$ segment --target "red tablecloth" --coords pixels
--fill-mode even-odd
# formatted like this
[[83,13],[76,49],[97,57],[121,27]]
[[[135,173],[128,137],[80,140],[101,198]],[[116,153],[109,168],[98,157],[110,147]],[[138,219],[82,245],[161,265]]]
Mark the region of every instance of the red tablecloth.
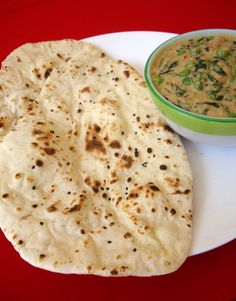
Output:
[[[6,55],[16,47],[26,42],[30,42],[53,39],[74,38],[78,39],[99,34],[110,32],[138,30],[149,30],[181,33],[190,30],[205,28],[229,28],[236,29],[236,0],[229,0],[219,3],[208,0],[199,0],[194,2],[180,1],[130,1],[126,0],[114,1],[103,0],[99,1],[77,1],[68,0],[64,1],[48,0],[0,0],[0,61],[4,59]],[[193,300],[236,301],[236,240],[209,252],[188,258],[181,268],[176,272],[168,275],[148,278],[129,277],[125,278],[106,278],[91,276],[63,275],[49,272],[35,268],[23,261],[0,231],[0,301],[43,300],[64,300],[68,301],[81,300],[177,300]]]

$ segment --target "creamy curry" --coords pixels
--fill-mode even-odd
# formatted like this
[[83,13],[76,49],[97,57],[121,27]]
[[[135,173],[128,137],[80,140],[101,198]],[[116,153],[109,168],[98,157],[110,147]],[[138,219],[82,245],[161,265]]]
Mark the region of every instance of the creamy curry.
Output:
[[158,92],[168,100],[177,106],[184,109],[198,114],[215,117],[232,118],[236,118],[236,38],[227,36],[220,35],[218,36],[204,36],[187,40],[184,42],[177,43],[163,50],[156,58],[152,65],[151,72],[152,81]]

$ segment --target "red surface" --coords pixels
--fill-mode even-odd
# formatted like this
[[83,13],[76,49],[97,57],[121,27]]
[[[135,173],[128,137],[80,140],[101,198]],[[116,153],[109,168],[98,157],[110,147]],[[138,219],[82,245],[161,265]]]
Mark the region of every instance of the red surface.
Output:
[[[141,1],[112,1],[104,0],[92,2],[88,1],[24,0],[0,0],[0,61],[4,59],[6,55],[16,47],[26,42],[54,39],[71,38],[78,39],[94,35],[110,32],[138,30],[151,30],[181,33],[190,30],[206,28],[229,28],[236,29],[236,0],[228,0],[219,3],[207,0],[189,1]],[[131,277],[127,278],[104,278],[92,276],[62,275],[37,269],[23,261],[0,231],[0,301],[31,300],[37,301],[46,300],[104,300],[181,300],[236,301],[236,240],[209,252],[189,258],[177,272],[165,276],[146,278]]]

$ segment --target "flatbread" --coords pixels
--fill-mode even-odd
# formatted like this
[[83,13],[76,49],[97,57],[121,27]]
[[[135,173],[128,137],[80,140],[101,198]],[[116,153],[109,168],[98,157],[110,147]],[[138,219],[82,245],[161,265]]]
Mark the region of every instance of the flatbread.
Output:
[[93,274],[107,276],[119,276],[132,275],[145,276],[165,274],[176,270],[188,256],[191,244],[192,230],[192,176],[186,153],[178,135],[164,122],[152,101],[142,78],[133,68],[123,61],[115,61],[95,46],[80,41],[70,40],[25,44],[11,53],[3,63],[0,78],[0,227],[23,259],[37,267],[61,273]]

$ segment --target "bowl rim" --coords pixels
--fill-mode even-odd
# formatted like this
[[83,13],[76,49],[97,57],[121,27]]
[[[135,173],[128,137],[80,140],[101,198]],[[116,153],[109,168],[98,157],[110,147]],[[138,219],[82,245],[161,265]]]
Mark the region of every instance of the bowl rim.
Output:
[[166,105],[170,108],[187,116],[190,117],[211,122],[228,123],[236,123],[236,117],[227,117],[223,118],[207,116],[191,112],[177,106],[169,101],[163,96],[159,93],[153,84],[151,78],[150,71],[152,63],[154,59],[158,54],[161,51],[165,48],[170,44],[174,43],[176,40],[183,39],[186,37],[193,36],[203,33],[209,35],[215,33],[219,33],[232,34],[236,36],[236,30],[233,29],[214,28],[210,29],[203,29],[191,31],[186,32],[181,34],[177,34],[176,36],[170,38],[155,48],[149,56],[145,64],[144,72],[144,76],[148,86],[152,93],[157,96],[162,103]]

